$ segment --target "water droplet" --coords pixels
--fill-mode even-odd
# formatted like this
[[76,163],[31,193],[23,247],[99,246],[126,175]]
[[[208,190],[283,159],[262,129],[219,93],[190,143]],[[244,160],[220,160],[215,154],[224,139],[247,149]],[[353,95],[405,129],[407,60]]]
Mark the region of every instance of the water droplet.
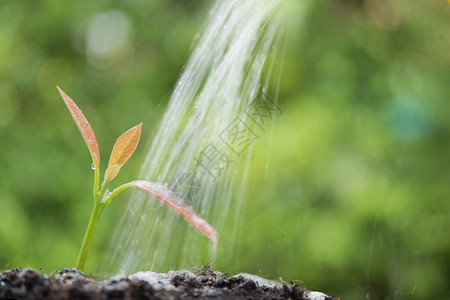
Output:
[[87,142],[89,145],[92,145],[92,140],[89,139]]
[[110,196],[111,192],[107,189],[104,194],[102,199],[102,203],[104,201]]
[[91,169],[94,170],[95,170],[95,164],[93,162],[91,165]]

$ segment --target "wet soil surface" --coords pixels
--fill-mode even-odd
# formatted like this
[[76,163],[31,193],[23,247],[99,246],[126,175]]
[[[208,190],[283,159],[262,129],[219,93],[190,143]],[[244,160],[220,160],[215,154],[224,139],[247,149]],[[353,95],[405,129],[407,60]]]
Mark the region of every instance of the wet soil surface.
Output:
[[253,275],[241,274],[230,277],[211,270],[201,270],[195,274],[189,271],[171,271],[167,273],[141,272],[128,276],[116,276],[107,280],[99,281],[88,278],[82,273],[74,269],[66,269],[54,275],[48,275],[37,272],[31,269],[14,269],[0,273],[0,299],[56,299],[60,300],[69,299],[212,299],[294,299],[327,300],[332,298],[322,293],[302,290],[296,283],[275,283]]

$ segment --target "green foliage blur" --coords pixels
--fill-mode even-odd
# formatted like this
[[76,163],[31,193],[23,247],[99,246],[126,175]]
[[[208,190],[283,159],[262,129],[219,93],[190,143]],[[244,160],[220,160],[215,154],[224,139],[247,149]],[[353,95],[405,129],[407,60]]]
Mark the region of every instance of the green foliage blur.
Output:
[[[330,0],[318,1],[292,0],[289,5],[286,51],[280,85],[279,104],[284,112],[275,124],[273,134],[264,134],[257,142],[248,181],[244,210],[234,261],[215,267],[230,273],[246,272],[270,278],[301,280],[303,286],[347,299],[426,299],[450,297],[450,10],[447,1]],[[114,142],[121,133],[142,121],[143,133],[140,146],[114,182],[118,184],[135,177],[164,111],[174,85],[202,28],[213,1],[150,1],[134,0],[112,1],[12,1],[2,0],[0,7],[0,268],[30,267],[46,272],[74,266],[91,210],[93,174],[88,150],[56,90],[57,84],[78,103],[91,123],[98,140],[104,168]],[[119,197],[104,213],[89,256],[90,266],[100,259],[109,237],[125,206],[126,197]]]

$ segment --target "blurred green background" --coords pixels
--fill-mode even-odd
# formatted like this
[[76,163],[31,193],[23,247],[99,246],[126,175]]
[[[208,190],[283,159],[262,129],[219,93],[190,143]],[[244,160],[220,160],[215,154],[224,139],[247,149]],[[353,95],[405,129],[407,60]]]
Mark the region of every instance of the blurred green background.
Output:
[[[347,299],[413,299],[450,298],[450,104],[450,7],[446,1],[331,0],[325,1],[292,1],[289,27],[279,100],[284,113],[276,122],[273,135],[262,135],[255,146],[255,156],[249,176],[245,208],[235,260],[217,268],[232,273],[247,272],[270,278],[299,279],[304,286]],[[2,269],[30,266],[48,273],[74,265],[90,213],[92,176],[89,153],[55,88],[58,84],[78,103],[94,128],[102,157],[107,157],[117,136],[143,120],[143,137],[140,147],[115,181],[120,182],[136,175],[164,111],[174,85],[202,28],[213,1],[145,1],[141,0],[107,1],[1,1],[0,5],[0,265]],[[114,207],[105,211],[88,260],[98,261],[125,204],[118,200]],[[108,38],[107,32],[114,32],[114,39]]]

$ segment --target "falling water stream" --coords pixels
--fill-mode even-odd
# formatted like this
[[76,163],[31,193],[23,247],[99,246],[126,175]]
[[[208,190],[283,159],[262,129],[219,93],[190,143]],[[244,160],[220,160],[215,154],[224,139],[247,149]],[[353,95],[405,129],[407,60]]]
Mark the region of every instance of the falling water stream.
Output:
[[[191,57],[177,83],[159,128],[140,171],[139,178],[162,183],[170,190],[177,193],[219,232],[219,242],[214,244],[192,227],[182,218],[157,199],[139,190],[130,193],[127,208],[111,239],[106,255],[99,267],[102,274],[120,273],[132,273],[142,270],[166,271],[171,269],[188,268],[221,259],[225,261],[232,257],[244,194],[244,189],[253,147],[260,135],[270,131],[269,117],[282,113],[274,99],[277,92],[277,73],[274,69],[274,57],[280,54],[280,38],[282,30],[281,6],[282,0],[218,0],[211,11],[205,28]],[[266,109],[263,115],[262,108]]]

